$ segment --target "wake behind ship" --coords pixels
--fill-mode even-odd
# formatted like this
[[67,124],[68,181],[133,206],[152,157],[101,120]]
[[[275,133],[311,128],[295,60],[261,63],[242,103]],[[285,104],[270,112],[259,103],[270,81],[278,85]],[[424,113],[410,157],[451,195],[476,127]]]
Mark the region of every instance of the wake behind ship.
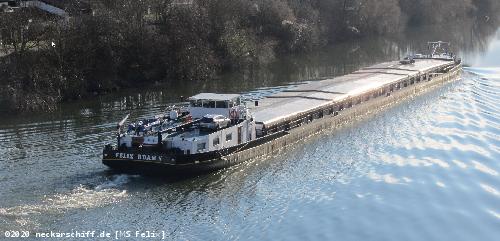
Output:
[[237,164],[249,159],[269,154],[312,134],[331,128],[357,117],[377,110],[381,107],[392,104],[403,98],[417,94],[441,83],[457,79],[461,72],[461,61],[448,51],[448,43],[440,42],[429,43],[430,54],[412,56],[399,61],[378,64],[341,77],[312,82],[259,100],[243,102],[239,94],[201,93],[189,98],[189,102],[184,105],[170,107],[165,113],[126,125],[128,116],[118,124],[117,141],[115,145],[106,145],[103,152],[103,163],[113,169],[129,173],[152,174],[173,174],[178,175],[213,171]]

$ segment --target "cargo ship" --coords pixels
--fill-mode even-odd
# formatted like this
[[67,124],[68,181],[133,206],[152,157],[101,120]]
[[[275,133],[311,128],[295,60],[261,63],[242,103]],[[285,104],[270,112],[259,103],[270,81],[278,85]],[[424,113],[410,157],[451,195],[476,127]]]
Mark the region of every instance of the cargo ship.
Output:
[[448,51],[449,44],[444,42],[428,42],[430,52],[426,55],[419,54],[407,57],[399,61],[387,62],[364,68],[344,76],[312,82],[277,93],[258,100],[243,101],[239,94],[201,93],[191,97],[184,104],[170,107],[162,114],[127,124],[128,115],[117,124],[116,144],[109,144],[104,147],[102,162],[113,170],[127,173],[177,175],[204,173],[221,169],[255,158],[273,153],[318,132],[336,127],[360,116],[379,111],[383,107],[397,102],[401,99],[413,96],[446,82],[458,79],[461,73],[461,60]]

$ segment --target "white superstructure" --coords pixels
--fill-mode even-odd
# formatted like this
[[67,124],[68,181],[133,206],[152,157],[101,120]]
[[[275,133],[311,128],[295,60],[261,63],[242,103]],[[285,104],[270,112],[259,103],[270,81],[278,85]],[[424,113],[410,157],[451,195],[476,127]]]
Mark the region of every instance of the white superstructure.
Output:
[[[240,100],[240,95],[236,94],[201,93],[189,98],[189,105],[187,108],[187,114],[181,115],[174,110],[171,110],[165,115],[160,118],[148,120],[150,124],[144,124],[145,120],[129,125],[129,130],[120,135],[120,145],[129,148],[134,146],[141,147],[159,147],[176,152],[180,152],[184,154],[194,154],[215,151],[243,144],[256,139],[255,123],[247,108],[243,106]],[[202,118],[208,116],[226,118],[224,124],[216,123],[213,126],[206,123],[201,123]],[[176,125],[169,124],[167,128],[161,128],[167,123],[171,123],[175,121]]]

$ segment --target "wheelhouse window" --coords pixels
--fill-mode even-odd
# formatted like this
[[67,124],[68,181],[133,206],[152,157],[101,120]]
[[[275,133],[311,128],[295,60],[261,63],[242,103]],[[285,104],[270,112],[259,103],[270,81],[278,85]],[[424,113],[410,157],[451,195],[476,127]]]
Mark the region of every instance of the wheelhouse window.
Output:
[[212,101],[206,100],[204,101],[203,102],[203,107],[206,108],[215,108],[215,101]]
[[226,101],[216,101],[216,108],[228,108],[228,102]]
[[191,100],[190,103],[191,106],[194,107],[202,107],[202,102],[199,100]]
[[216,146],[220,144],[220,140],[219,137],[215,137],[213,140],[213,146]]

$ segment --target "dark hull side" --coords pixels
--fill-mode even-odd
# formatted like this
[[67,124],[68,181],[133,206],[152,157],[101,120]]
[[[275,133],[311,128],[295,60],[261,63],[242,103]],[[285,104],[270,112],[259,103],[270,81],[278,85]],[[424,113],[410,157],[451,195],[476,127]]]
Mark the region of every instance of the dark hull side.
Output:
[[103,163],[109,167],[114,171],[122,173],[136,174],[147,175],[170,175],[185,175],[206,173],[222,169],[231,165],[231,164],[225,162],[221,159],[213,159],[202,163],[181,165],[177,164],[170,165],[153,162],[145,162],[137,160],[115,160],[103,159]]
[[178,154],[149,149],[151,150],[143,149],[115,149],[108,146],[103,150],[103,158],[102,163],[114,170],[114,171],[133,174],[154,175],[184,175],[205,173],[214,171],[238,164],[239,162],[226,159],[225,156],[255,147],[263,144],[288,134],[289,133],[283,131],[257,139],[253,141],[228,148],[222,150],[204,153],[192,154]]

